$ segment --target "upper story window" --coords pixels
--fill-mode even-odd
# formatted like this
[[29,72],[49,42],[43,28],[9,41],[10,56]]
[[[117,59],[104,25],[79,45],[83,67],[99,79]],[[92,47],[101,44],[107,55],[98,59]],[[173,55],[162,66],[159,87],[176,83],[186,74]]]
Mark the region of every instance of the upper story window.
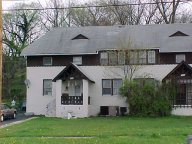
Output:
[[133,64],[138,64],[138,56],[137,51],[131,51],[128,53],[128,57],[129,61],[128,63]]
[[117,65],[117,53],[118,52],[112,51],[108,53],[109,57],[109,65]]
[[176,54],[176,63],[181,63],[179,62],[185,61],[185,54]]
[[103,65],[108,65],[108,53],[106,52],[101,52],[100,55],[100,64]]
[[111,51],[101,52],[100,55],[100,64],[103,65],[115,65],[120,64],[118,65],[129,64],[155,64],[156,62],[156,54],[155,50],[129,50],[125,51]]
[[146,51],[141,51],[143,50],[139,51],[139,56],[138,54],[139,59],[138,57],[139,63],[140,64],[146,64]]
[[47,95],[51,96],[52,94],[52,80],[50,79],[44,79],[43,82],[43,95]]
[[122,65],[125,64],[125,52],[124,51],[120,51],[119,53],[118,51],[118,64]]
[[122,80],[120,79],[103,79],[102,82],[102,94],[105,95],[118,95],[119,93],[119,89],[122,83]]
[[46,66],[51,66],[52,64],[52,57],[43,57],[43,65]]
[[149,51],[147,52],[148,54],[148,63],[150,64],[154,64],[156,62],[155,51]]
[[73,57],[73,63],[77,65],[82,65],[82,57],[80,56],[76,56],[78,57]]

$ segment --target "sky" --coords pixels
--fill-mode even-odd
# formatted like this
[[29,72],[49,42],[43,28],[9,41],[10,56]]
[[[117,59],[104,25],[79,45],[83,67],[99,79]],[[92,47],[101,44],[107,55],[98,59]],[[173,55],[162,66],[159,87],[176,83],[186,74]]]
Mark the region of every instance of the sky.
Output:
[[[36,2],[40,1],[42,5],[44,3],[45,3],[46,0],[2,0],[2,6],[3,10],[5,10],[17,3],[27,3]],[[80,2],[85,2],[89,0],[77,0],[78,2],[82,1]],[[74,0],[63,0],[65,2],[69,3],[69,1],[73,2],[72,1]]]
[[[35,1],[39,1],[37,0],[19,0],[21,1],[17,0],[2,0],[2,8],[5,9],[6,9],[17,3],[23,3],[21,2],[25,3],[29,3],[33,1],[34,2]],[[41,1],[42,1],[43,0],[41,0]]]

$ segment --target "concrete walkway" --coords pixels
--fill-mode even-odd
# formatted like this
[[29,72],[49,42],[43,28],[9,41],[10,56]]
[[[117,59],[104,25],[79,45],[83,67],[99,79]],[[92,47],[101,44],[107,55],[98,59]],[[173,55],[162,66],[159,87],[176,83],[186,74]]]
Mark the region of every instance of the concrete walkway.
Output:
[[29,118],[26,118],[28,119],[16,121],[11,123],[5,124],[1,126],[0,127],[0,128],[4,128],[10,126],[17,124],[19,124],[33,119],[36,119],[38,117],[33,117]]

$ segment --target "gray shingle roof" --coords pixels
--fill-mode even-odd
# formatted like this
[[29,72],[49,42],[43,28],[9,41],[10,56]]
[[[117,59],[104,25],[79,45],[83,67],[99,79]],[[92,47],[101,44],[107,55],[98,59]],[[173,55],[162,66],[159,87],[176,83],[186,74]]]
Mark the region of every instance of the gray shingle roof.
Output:
[[[31,44],[22,51],[22,55],[26,56],[41,55],[63,55],[86,54],[91,54],[96,53],[100,50],[109,49],[115,49],[120,46],[119,43],[121,39],[126,40],[130,39],[135,47],[132,48],[149,48],[153,49],[156,48],[160,50],[160,52],[192,52],[192,24],[162,24],[160,25],[145,25],[123,26],[97,26],[81,27],[59,28],[55,28],[48,32],[43,36]],[[180,31],[190,36],[182,36],[168,37],[178,31]],[[71,40],[75,37],[80,34],[82,34],[89,39],[81,39]]]

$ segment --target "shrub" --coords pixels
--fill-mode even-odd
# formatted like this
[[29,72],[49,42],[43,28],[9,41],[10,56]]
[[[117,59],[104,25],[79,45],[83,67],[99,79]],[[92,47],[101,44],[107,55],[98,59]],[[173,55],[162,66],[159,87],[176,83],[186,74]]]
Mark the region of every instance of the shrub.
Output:
[[170,83],[158,85],[155,82],[155,81],[151,83],[147,82],[147,79],[143,79],[139,81],[137,81],[125,79],[123,82],[122,86],[120,88],[120,94],[128,99],[127,100],[127,101],[129,105],[129,113],[130,115],[143,116],[165,116],[170,115],[171,111],[171,103],[170,99],[171,99],[176,95],[174,86]]

